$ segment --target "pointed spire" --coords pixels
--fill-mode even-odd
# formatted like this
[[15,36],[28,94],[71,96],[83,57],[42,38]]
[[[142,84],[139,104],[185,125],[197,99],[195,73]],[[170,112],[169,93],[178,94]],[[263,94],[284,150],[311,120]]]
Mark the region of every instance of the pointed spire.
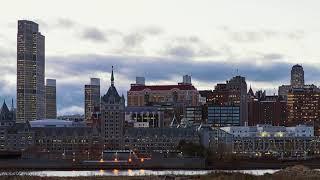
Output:
[[114,79],[113,66],[112,67],[111,80],[111,85],[114,85]]

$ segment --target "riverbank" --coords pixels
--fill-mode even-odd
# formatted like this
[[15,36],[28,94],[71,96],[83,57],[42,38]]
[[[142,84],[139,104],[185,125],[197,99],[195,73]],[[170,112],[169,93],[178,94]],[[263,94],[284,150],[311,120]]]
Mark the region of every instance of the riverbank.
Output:
[[216,171],[205,174],[192,175],[182,174],[175,175],[171,174],[159,175],[126,175],[128,176],[118,175],[109,176],[103,175],[93,175],[81,176],[67,177],[63,177],[63,173],[59,178],[59,176],[41,175],[33,175],[31,171],[31,173],[19,172],[20,171],[4,172],[0,173],[0,179],[16,179],[23,180],[36,179],[34,180],[40,179],[44,179],[51,180],[55,179],[62,180],[85,180],[89,179],[98,180],[107,179],[107,180],[111,179],[120,180],[135,180],[142,179],[150,180],[179,179],[179,180],[186,179],[199,180],[213,179],[222,180],[220,179],[229,180],[248,180],[246,179],[255,180],[265,180],[276,179],[274,180],[293,179],[297,180],[304,179],[320,179],[320,170],[313,170],[305,166],[297,165],[298,166],[289,167],[278,171],[273,173],[266,173],[262,175],[257,175],[247,174],[239,172],[234,172]]
[[275,169],[283,169],[287,167],[298,165],[303,165],[308,167],[312,169],[320,169],[320,160],[316,159],[304,161],[290,161],[268,160],[257,160],[253,159],[243,160],[238,160],[228,161],[218,160],[210,165],[205,167],[205,162],[201,162],[198,160],[190,159],[187,161],[183,161],[174,163],[173,161],[169,160],[162,163],[155,162],[149,163],[146,159],[143,163],[137,164],[116,164],[118,163],[108,164],[101,163],[89,164],[75,163],[70,161],[62,160],[29,159],[11,159],[9,160],[0,160],[0,169],[4,169],[11,170],[11,169],[24,171],[28,170],[35,171],[56,170],[61,171],[77,170],[81,171],[96,170],[102,169],[111,170],[115,169],[122,170],[132,169],[133,170],[137,169],[152,170],[169,170],[167,169],[176,170],[234,170]]

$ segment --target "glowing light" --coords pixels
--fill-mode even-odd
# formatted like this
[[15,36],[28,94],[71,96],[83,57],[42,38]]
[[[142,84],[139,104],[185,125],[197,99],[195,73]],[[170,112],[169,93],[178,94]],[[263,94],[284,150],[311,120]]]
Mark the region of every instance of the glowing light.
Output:
[[100,169],[99,172],[100,175],[103,175],[105,171],[102,169]]
[[145,170],[144,169],[140,169],[139,173],[140,175],[144,175],[145,174]]
[[144,158],[141,158],[141,162],[144,162]]
[[132,170],[130,169],[128,169],[128,174],[129,176],[133,176],[134,175]]
[[119,170],[115,169],[114,168],[113,173],[114,175],[118,175],[119,174]]
[[128,162],[132,162],[132,159],[130,158],[129,157]]
[[114,161],[117,162],[118,160],[119,159],[115,158]]
[[104,162],[104,160],[102,159],[100,159],[100,162]]

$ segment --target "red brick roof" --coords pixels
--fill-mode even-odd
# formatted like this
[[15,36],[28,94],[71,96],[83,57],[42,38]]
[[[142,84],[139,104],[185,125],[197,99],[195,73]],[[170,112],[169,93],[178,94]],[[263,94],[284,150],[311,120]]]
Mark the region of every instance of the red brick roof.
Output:
[[145,89],[156,90],[170,90],[176,88],[180,90],[196,90],[196,88],[192,85],[184,84],[181,84],[177,85],[151,85],[147,86],[143,85],[131,85],[130,91],[141,91]]

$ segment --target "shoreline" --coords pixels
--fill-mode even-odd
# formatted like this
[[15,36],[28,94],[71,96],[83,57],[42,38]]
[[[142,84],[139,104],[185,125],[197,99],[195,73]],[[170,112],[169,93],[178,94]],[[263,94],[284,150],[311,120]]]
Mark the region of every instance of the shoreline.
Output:
[[107,165],[90,165],[75,164],[69,161],[53,160],[0,160],[0,169],[5,170],[12,170],[35,171],[71,171],[110,170],[118,169],[119,170],[157,170],[159,171],[164,170],[202,170],[222,171],[225,170],[229,171],[236,170],[280,170],[289,167],[297,165],[301,165],[309,167],[311,169],[320,169],[320,161],[316,160],[310,161],[262,161],[252,161],[254,160],[246,161],[228,161],[216,163],[208,166],[202,167],[188,167],[187,165],[183,166],[175,167],[169,167],[153,165],[148,166],[147,164],[143,165]]

